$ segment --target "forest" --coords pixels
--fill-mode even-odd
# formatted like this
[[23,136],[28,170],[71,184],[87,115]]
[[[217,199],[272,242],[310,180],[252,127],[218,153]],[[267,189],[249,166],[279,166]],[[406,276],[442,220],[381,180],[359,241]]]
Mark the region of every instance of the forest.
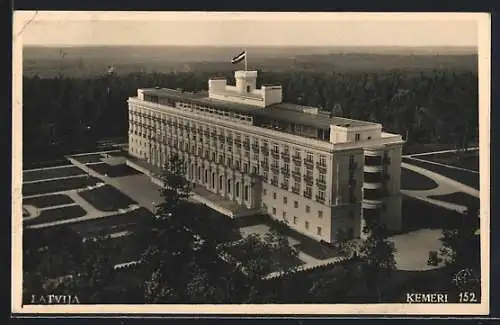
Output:
[[[406,149],[415,144],[430,143],[448,144],[463,149],[478,140],[478,72],[454,69],[441,70],[437,69],[417,71],[396,69],[387,71],[369,72],[351,71],[347,72],[323,71],[260,71],[258,83],[281,84],[284,88],[284,101],[319,107],[324,110],[333,111],[334,115],[383,123],[385,131],[402,134],[406,140]],[[23,145],[25,162],[44,160],[75,150],[85,150],[93,147],[100,138],[126,138],[128,125],[127,98],[136,95],[137,89],[157,86],[190,90],[202,90],[207,88],[208,78],[215,76],[226,76],[229,83],[233,83],[233,70],[213,71],[199,69],[194,71],[162,73],[130,73],[126,74],[106,73],[99,76],[80,77],[60,75],[52,78],[43,78],[37,75],[23,77]]]

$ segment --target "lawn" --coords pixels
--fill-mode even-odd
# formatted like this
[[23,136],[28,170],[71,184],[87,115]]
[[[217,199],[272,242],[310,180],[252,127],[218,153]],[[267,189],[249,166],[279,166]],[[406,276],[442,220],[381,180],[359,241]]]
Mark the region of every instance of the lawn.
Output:
[[403,232],[419,229],[441,229],[445,227],[453,227],[459,224],[462,216],[457,212],[422,201],[418,199],[403,195],[402,200],[402,224]]
[[92,235],[105,232],[113,232],[117,229],[130,228],[136,226],[138,226],[145,221],[149,221],[153,215],[146,209],[141,207],[141,208],[122,214],[118,214],[93,220],[84,221],[72,224],[70,228],[83,235]]
[[479,207],[480,200],[478,198],[462,192],[455,192],[450,194],[444,195],[429,196],[430,199],[434,199],[439,200],[446,202],[457,204],[465,206],[475,206]]
[[91,190],[87,190],[79,192],[80,196],[87,201],[97,209],[99,210],[108,212],[126,208],[130,205],[138,203],[129,197],[113,187],[109,185],[105,185]]
[[401,180],[401,189],[406,190],[429,190],[437,187],[439,185],[435,181],[425,176],[411,170],[402,167]]
[[98,173],[102,175],[106,175],[109,177],[120,177],[138,174],[140,174],[141,173],[125,164],[111,165],[107,163],[103,162],[104,163],[100,163],[89,165],[88,167],[92,169]]
[[36,181],[49,179],[53,178],[57,178],[66,177],[85,174],[83,170],[75,166],[68,166],[64,167],[45,169],[40,170],[24,171],[23,174],[23,182]]
[[74,202],[69,196],[62,194],[53,194],[55,195],[50,195],[35,197],[33,198],[23,199],[23,205],[31,205],[41,209],[48,207],[54,206],[74,203]]
[[86,211],[78,205],[73,205],[75,206],[71,206],[53,209],[46,210],[42,210],[40,214],[37,218],[31,219],[23,222],[24,225],[30,225],[46,223],[61,220],[67,220],[82,217],[86,215]]
[[[419,144],[415,143],[410,145],[406,144],[403,148],[403,152],[405,155],[408,154],[414,154],[430,152],[435,151],[448,150],[452,150],[456,149],[455,145],[451,144],[430,143],[424,144]],[[471,142],[469,147],[474,147],[478,146],[478,143]]]
[[50,193],[66,191],[84,188],[91,185],[95,185],[101,181],[93,177],[89,177],[85,175],[85,176],[63,179],[44,181],[33,183],[23,184],[22,191],[24,196]]
[[442,175],[456,181],[474,188],[479,190],[479,174],[450,168],[426,162],[420,161],[410,158],[402,158],[403,162],[417,166]]
[[100,162],[103,157],[101,154],[87,154],[89,155],[72,156],[72,158],[83,164],[93,163]]
[[417,156],[416,158],[434,162],[458,167],[472,170],[479,171],[479,151],[475,150],[464,153],[460,155],[456,153],[452,152],[432,154],[428,155]]

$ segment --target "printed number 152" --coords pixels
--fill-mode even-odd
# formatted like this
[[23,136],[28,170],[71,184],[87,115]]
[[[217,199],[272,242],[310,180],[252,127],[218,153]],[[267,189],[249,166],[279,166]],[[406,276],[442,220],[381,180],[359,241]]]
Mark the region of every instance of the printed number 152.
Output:
[[460,292],[458,296],[459,303],[473,303],[477,302],[477,298],[475,293],[473,292]]

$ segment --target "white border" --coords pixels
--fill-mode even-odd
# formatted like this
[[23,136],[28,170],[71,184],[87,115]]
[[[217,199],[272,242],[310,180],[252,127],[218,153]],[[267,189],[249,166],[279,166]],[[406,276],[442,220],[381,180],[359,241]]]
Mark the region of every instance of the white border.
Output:
[[16,11],[13,17],[13,95],[12,126],[13,131],[12,148],[12,209],[13,213],[12,234],[12,299],[11,312],[20,314],[29,313],[45,314],[52,313],[66,313],[85,314],[89,313],[128,314],[243,314],[251,315],[266,314],[272,315],[287,314],[300,315],[321,314],[325,315],[348,314],[361,315],[365,314],[394,315],[487,315],[489,311],[490,255],[489,245],[490,241],[490,177],[489,155],[490,145],[490,119],[491,23],[489,13],[398,13],[394,14],[380,13],[248,13],[236,12],[230,13],[186,12],[182,13],[170,12],[45,12],[39,19],[60,21],[65,20],[130,20],[134,21],[162,19],[177,20],[245,20],[300,21],[314,20],[347,21],[365,20],[374,21],[476,21],[478,25],[479,111],[480,138],[481,248],[482,271],[481,275],[482,285],[481,304],[468,305],[464,304],[344,304],[254,305],[70,305],[22,306],[22,201],[21,197],[22,175],[22,70],[22,25],[35,14],[31,11]]

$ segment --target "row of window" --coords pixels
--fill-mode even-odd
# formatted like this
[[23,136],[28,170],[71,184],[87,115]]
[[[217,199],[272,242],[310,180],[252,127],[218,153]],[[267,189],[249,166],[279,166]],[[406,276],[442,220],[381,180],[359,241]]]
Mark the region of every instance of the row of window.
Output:
[[[262,149],[264,151],[271,151],[271,154],[282,154],[286,156],[292,153],[294,158],[301,159],[302,150],[298,147],[291,148],[289,145],[285,144],[273,143],[269,144],[267,140],[256,138],[251,138],[241,133],[218,127],[214,127],[205,123],[191,121],[181,118],[171,117],[173,118],[162,116],[162,122],[150,123],[151,126],[155,126],[163,134],[168,131],[173,132],[184,129],[187,133],[195,131],[201,135],[216,137],[221,139],[234,141],[235,145],[240,146],[242,143],[246,146],[252,146],[254,150]],[[322,154],[318,155],[318,164],[326,167],[327,156]],[[305,160],[313,162],[314,160],[314,154],[311,152],[305,152]],[[132,132],[138,133],[135,127],[136,126],[135,119],[132,119],[131,126]],[[131,111],[132,116],[138,112]]]
[[[174,108],[178,108],[183,110],[187,110],[192,112],[201,113],[209,115],[215,115],[220,118],[221,117],[225,117],[230,118],[236,120],[251,121],[253,117],[243,114],[241,114],[217,108],[210,107],[194,103],[183,102],[171,99],[167,97],[163,96],[158,96],[146,94],[144,96],[144,100],[147,101],[156,103]],[[155,116],[151,114],[143,113],[142,117],[160,117],[159,113]]]

